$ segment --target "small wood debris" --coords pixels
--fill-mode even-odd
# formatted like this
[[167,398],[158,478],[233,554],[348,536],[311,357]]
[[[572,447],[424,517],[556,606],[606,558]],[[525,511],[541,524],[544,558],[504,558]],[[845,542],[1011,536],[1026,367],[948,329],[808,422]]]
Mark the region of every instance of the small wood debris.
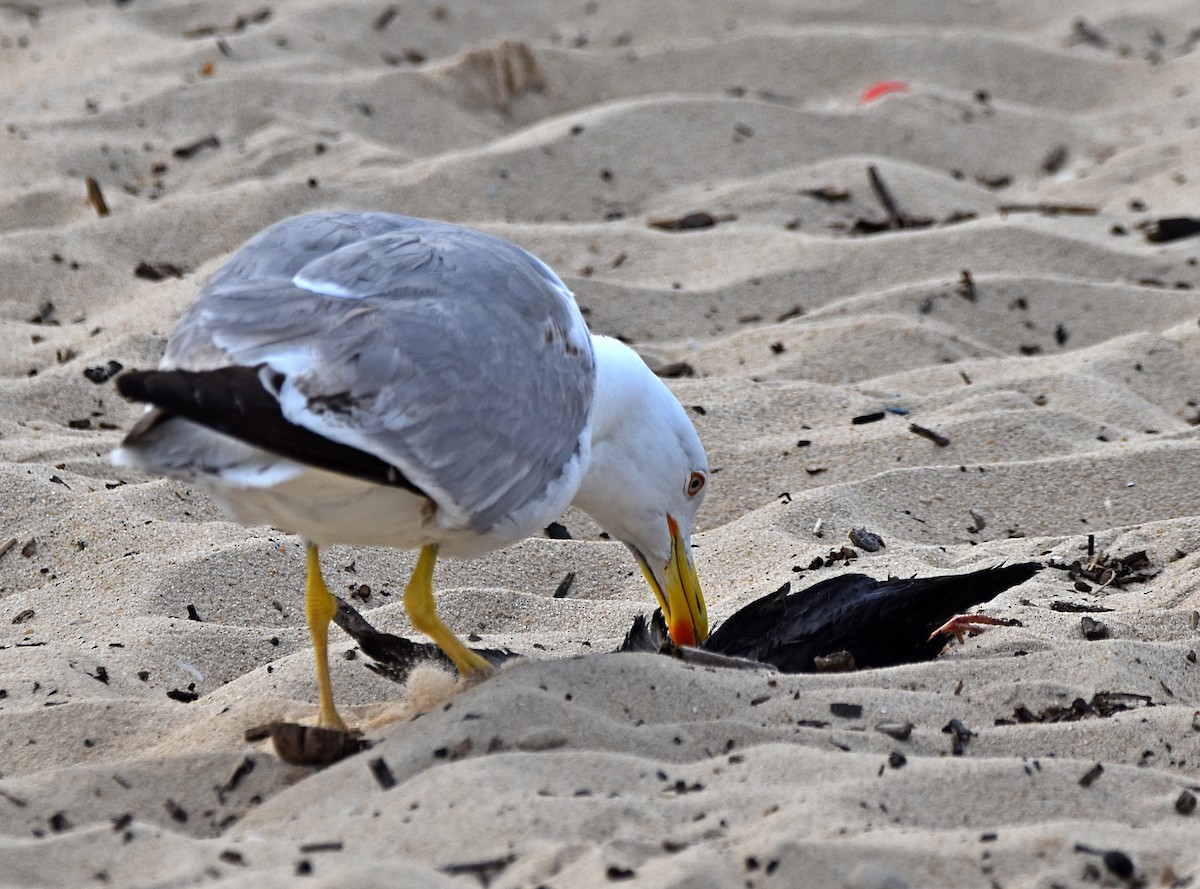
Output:
[[1102,764],[1097,763],[1079,778],[1078,782],[1081,787],[1088,788],[1103,774],[1104,770]]
[[1108,625],[1102,621],[1097,620],[1086,615],[1081,618],[1081,630],[1084,638],[1090,641],[1096,641],[1106,639],[1110,637],[1110,631]]
[[1098,692],[1089,702],[1078,697],[1069,707],[1051,706],[1038,713],[1034,713],[1024,706],[1018,706],[1012,714],[1017,723],[1047,723],[1070,722],[1090,718],[1106,718],[1113,714],[1154,705],[1150,696],[1124,692]]
[[917,435],[927,439],[939,447],[946,447],[951,443],[951,439],[935,431],[915,423],[909,425],[909,431]]
[[272,15],[271,7],[262,7],[252,12],[239,16],[228,26],[205,25],[186,30],[182,34],[183,38],[194,39],[222,35],[228,35],[238,33],[251,25],[264,23],[270,19]]
[[836,702],[830,703],[830,711],[832,715],[840,718],[853,719],[861,718],[863,711],[863,707],[859,704]]
[[109,208],[106,202],[99,184],[95,178],[88,176],[85,181],[86,185],[87,197],[88,202],[101,218],[109,215]]
[[568,596],[576,577],[576,572],[572,571],[566,574],[557,586],[553,594],[554,599],[564,598]]
[[368,766],[375,780],[382,790],[388,790],[394,787],[398,783],[386,761],[381,757],[376,757],[368,761]]
[[807,189],[802,189],[799,193],[802,195],[807,196],[826,203],[837,203],[844,202],[850,199],[851,194],[847,189],[830,185]]
[[1111,556],[1104,552],[1093,554],[1086,564],[1078,560],[1068,563],[1052,561],[1047,562],[1048,566],[1066,572],[1073,581],[1081,578],[1104,587],[1122,588],[1131,584],[1146,582],[1157,576],[1158,570],[1145,571],[1152,566],[1145,550],[1139,550],[1123,556]]
[[914,728],[914,724],[907,722],[902,723],[880,723],[875,726],[875,730],[891,737],[897,740],[904,741],[909,739]]
[[191,159],[200,152],[206,149],[215,149],[220,148],[221,144],[220,139],[214,134],[185,145],[176,147],[172,151],[172,155],[177,158],[184,160]]
[[558,522],[552,522],[544,528],[544,532],[547,538],[555,540],[570,540],[572,537],[568,529],[562,524]]
[[510,864],[516,860],[516,855],[510,854],[505,856],[480,861],[445,865],[438,869],[449,876],[465,875],[475,877],[483,887],[488,887],[494,879],[500,875]]
[[[718,218],[707,212],[699,211],[686,214],[677,218],[661,218],[649,220],[647,223],[649,227],[664,231],[685,231],[712,227],[718,224]],[[720,221],[726,221],[726,217]]]
[[187,270],[169,262],[152,263],[141,260],[135,268],[134,273],[136,277],[151,281],[160,281],[170,278],[181,278],[187,274]]
[[886,418],[886,411],[878,411],[867,414],[856,416],[851,419],[852,425],[863,425],[880,421]]
[[269,735],[276,753],[283,761],[293,765],[326,766],[366,749],[369,745],[359,732],[276,721],[268,725]]

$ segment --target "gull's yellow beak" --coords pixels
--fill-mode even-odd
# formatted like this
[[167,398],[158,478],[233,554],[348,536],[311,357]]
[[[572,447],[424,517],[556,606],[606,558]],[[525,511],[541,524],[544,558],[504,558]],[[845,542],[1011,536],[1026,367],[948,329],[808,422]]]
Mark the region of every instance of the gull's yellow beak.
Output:
[[665,619],[672,642],[677,645],[696,646],[704,641],[708,634],[708,622],[706,608],[699,581],[690,554],[690,547],[674,518],[668,515],[667,519],[671,540],[670,554],[662,583],[638,553],[638,560],[644,575],[655,594]]

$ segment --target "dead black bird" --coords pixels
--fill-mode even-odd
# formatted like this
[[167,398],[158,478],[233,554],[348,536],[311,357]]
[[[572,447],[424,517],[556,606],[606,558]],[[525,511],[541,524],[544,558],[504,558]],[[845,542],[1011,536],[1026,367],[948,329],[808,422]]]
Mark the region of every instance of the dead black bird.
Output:
[[[847,651],[858,668],[891,666],[933,659],[944,646],[948,634],[958,635],[969,626],[998,621],[982,616],[955,618],[968,608],[989,601],[1002,592],[1033,577],[1043,566],[1036,561],[990,568],[966,574],[879,581],[858,573],[829,578],[793,594],[789,583],[747,605],[727,619],[701,646],[705,652],[771,665],[782,672],[813,672],[819,669],[817,659]],[[623,651],[674,651],[665,632],[639,618],[622,646]]]
[[[1032,578],[1044,565],[1030,561],[956,575],[878,581],[857,572],[829,578],[793,594],[790,583],[740,609],[717,628],[699,649],[673,646],[659,611],[650,621],[638,616],[619,650],[672,654],[690,662],[731,667],[771,666],[782,672],[817,672],[817,659],[847,651],[845,662],[859,668],[883,667],[934,659],[944,646],[947,635],[958,635],[969,626],[1000,622],[982,615],[961,616],[962,612]],[[387,678],[403,683],[414,666],[425,663],[453,668],[437,646],[375,630],[353,607],[340,598],[334,621],[358,642],[363,652],[374,661],[368,668]],[[519,655],[507,649],[473,649],[495,667]]]

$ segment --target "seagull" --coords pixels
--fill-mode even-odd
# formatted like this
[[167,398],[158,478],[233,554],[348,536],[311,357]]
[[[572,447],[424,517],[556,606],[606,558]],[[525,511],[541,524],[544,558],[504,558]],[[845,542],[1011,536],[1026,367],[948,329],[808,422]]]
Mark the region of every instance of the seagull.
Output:
[[338,607],[321,576],[319,546],[337,544],[419,550],[403,600],[413,627],[437,643],[467,681],[485,677],[493,666],[461,641],[437,616],[432,582],[437,557],[473,558],[537,533],[573,503],[629,549],[654,593],[675,644],[696,646],[709,633],[705,604],[691,554],[691,528],[711,475],[703,446],[683,407],[634,351],[614,338],[590,333],[570,290],[542,260],[499,237],[453,224],[384,213],[319,212],[285,219],[256,234],[212,276],[170,334],[159,369],[127,372],[116,380],[119,393],[148,407],[110,458],[116,466],[184,480],[210,494],[228,516],[246,526],[269,525],[303,537],[306,547],[305,610],[316,661],[319,727],[346,728],[335,706],[328,668],[328,626]]

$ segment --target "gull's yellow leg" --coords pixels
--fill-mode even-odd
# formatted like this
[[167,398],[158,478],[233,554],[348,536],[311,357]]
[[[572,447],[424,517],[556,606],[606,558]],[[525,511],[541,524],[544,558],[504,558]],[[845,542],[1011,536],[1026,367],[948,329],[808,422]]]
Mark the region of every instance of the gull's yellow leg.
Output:
[[327,646],[328,627],[336,611],[337,605],[335,598],[328,591],[321,574],[317,545],[309,543],[306,547],[307,559],[307,572],[305,602],[305,610],[311,636],[316,666],[319,703],[318,725],[325,728],[347,730],[346,725],[335,709],[329,670]]
[[461,642],[437,616],[433,595],[432,581],[438,546],[432,543],[421,549],[417,563],[404,594],[404,604],[415,629],[432,639],[451,660],[464,678],[481,678],[492,670],[491,665]]

